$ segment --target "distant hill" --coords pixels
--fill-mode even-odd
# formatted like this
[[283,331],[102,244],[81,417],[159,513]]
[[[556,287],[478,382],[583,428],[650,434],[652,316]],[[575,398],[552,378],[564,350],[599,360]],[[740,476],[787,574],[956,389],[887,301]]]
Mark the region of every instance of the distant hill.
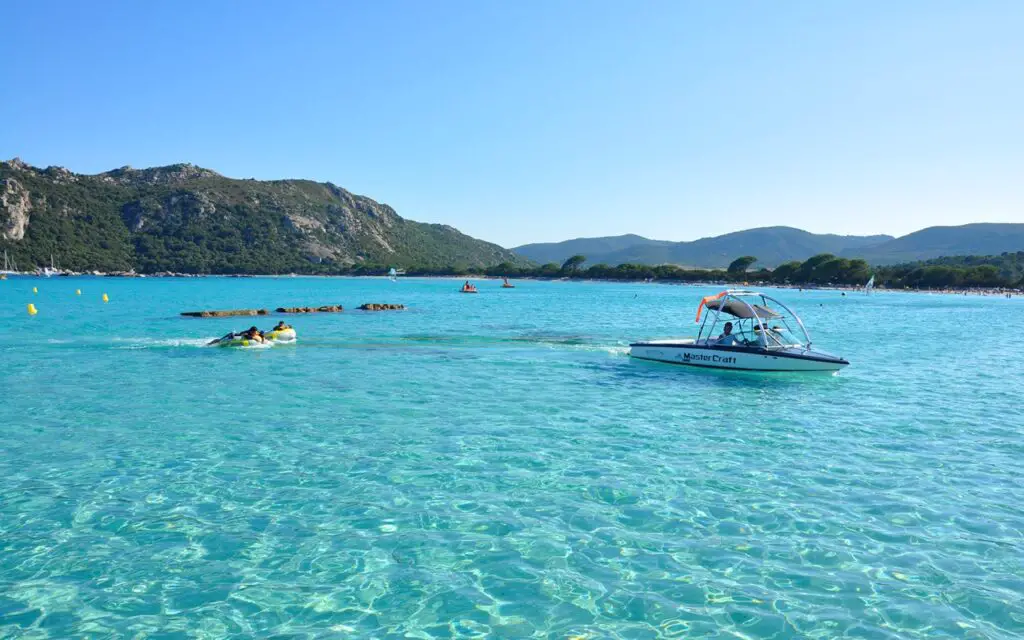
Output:
[[[553,263],[562,264],[565,260],[574,255],[581,254],[586,255],[590,264],[595,262],[594,257],[609,255],[634,247],[656,247],[675,244],[669,241],[652,240],[638,235],[628,234],[619,236],[588,238],[580,238],[554,243],[537,243],[525,245],[512,249],[515,253],[540,264]],[[603,261],[597,258],[596,262]]]
[[945,256],[987,256],[1024,250],[1024,224],[1006,223],[976,223],[959,226],[941,226],[931,227],[872,246],[846,249],[837,254],[846,257],[860,257],[873,264],[894,264],[933,259]]
[[51,254],[60,267],[76,270],[137,270],[141,272],[172,271],[203,273],[337,273],[359,265],[390,265],[398,267],[486,267],[505,262],[523,264],[527,261],[496,245],[474,239],[449,226],[414,222],[400,217],[391,207],[349,192],[333,184],[299,180],[263,181],[232,179],[188,163],[147,169],[122,168],[96,175],[76,174],[60,167],[36,168],[16,160],[0,163],[0,245],[23,269],[50,264]]
[[828,234],[814,234],[794,228],[781,226],[752,229],[688,242],[659,241],[631,235],[606,238],[578,239],[560,243],[524,245],[513,250],[520,255],[540,263],[561,262],[575,254],[586,255],[588,264],[604,263],[611,265],[630,263],[654,265],[661,264],[675,264],[688,267],[717,268],[725,267],[738,256],[753,255],[759,258],[758,266],[773,267],[787,261],[801,261],[820,253],[838,254],[846,250],[863,248],[893,240],[892,236],[844,236]]

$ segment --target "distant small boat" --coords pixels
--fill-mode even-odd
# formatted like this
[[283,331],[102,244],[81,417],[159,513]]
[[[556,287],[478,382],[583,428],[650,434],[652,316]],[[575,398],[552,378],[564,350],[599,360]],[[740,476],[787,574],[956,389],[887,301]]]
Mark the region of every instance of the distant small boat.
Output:
[[8,275],[13,275],[17,273],[12,261],[9,260],[8,255],[6,249],[4,252],[4,263],[3,268],[0,272],[0,279],[6,279]]
[[869,280],[866,284],[864,290],[866,294],[871,294],[874,288],[874,281],[875,279],[873,275],[872,275]]
[[503,288],[507,288],[512,289],[510,288],[515,288],[515,285],[510,284],[507,278],[505,278],[503,284],[500,286]]
[[397,280],[397,276],[398,274],[396,269],[392,267],[389,271],[389,278],[392,282],[396,282]]
[[51,265],[42,269],[41,274],[45,277],[49,278],[55,275],[60,275],[61,271],[54,266],[54,261],[52,253],[51,255]]
[[468,281],[461,287],[460,292],[463,293],[474,293],[472,294],[478,293],[476,286],[471,284]]

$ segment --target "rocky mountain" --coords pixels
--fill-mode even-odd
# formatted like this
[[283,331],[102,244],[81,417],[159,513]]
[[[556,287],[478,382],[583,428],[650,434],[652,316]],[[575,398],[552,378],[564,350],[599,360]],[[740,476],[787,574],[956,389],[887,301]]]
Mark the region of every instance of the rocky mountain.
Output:
[[914,261],[929,260],[946,256],[997,256],[1001,254],[1024,251],[1024,223],[974,223],[965,225],[929,227],[882,243],[856,249],[845,249],[839,254],[845,257],[861,257],[873,264],[896,264]]
[[470,237],[447,225],[419,223],[402,218],[389,206],[349,192],[333,184],[301,180],[259,181],[227,178],[211,170],[187,164],[141,169],[125,167],[96,175],[76,174],[60,167],[36,168],[17,160],[0,163],[0,250],[5,250],[23,267],[49,265],[51,254],[62,268],[78,270],[137,270],[141,272],[170,271],[201,273],[341,273],[358,266],[433,267],[484,267],[503,263],[523,264],[528,261],[499,246]]
[[853,250],[892,240],[892,236],[844,236],[828,234],[814,234],[798,229],[780,226],[751,229],[689,242],[676,242],[652,240],[640,236],[630,235],[607,238],[584,238],[558,243],[524,245],[513,250],[520,255],[538,262],[560,262],[575,254],[586,255],[588,264],[603,263],[613,265],[628,263],[652,265],[673,264],[687,267],[716,268],[725,267],[738,256],[751,255],[758,257],[758,266],[773,267],[788,261],[802,261],[814,255],[825,253],[838,254],[848,249]]

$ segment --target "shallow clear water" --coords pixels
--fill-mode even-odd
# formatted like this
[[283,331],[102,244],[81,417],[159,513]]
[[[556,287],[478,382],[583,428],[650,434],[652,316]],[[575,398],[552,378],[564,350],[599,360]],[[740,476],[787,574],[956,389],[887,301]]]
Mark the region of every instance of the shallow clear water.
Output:
[[[853,361],[840,375],[721,373],[635,361],[626,356],[629,340],[690,334],[696,304],[710,289],[660,285],[521,282],[514,291],[481,281],[479,295],[460,295],[451,280],[294,279],[120,280],[60,279],[0,281],[0,637],[530,637],[944,638],[1009,638],[1024,635],[1024,299],[786,291],[779,296],[802,313],[816,344]],[[300,344],[257,351],[203,348],[204,341],[251,324],[251,319],[184,320],[177,312],[196,309],[367,302],[405,302],[409,311],[295,317]]]

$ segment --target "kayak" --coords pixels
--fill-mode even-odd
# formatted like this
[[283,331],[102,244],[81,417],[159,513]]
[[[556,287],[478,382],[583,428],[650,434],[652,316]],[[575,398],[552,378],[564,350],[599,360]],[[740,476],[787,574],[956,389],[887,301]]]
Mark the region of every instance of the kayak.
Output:
[[277,331],[272,331],[265,333],[265,337],[273,342],[284,343],[292,343],[296,341],[297,337],[296,331],[292,328],[288,328]]

